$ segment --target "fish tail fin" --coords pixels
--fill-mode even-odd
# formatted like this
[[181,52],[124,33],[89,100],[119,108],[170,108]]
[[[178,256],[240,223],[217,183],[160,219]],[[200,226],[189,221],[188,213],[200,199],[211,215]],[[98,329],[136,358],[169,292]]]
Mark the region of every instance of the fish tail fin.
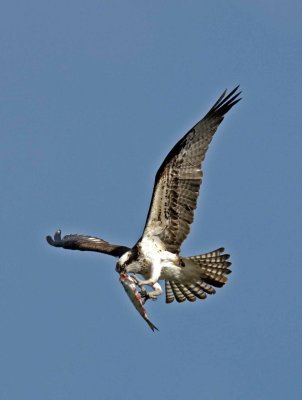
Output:
[[152,329],[153,333],[155,330],[159,331],[159,330],[150,320],[146,320],[146,321],[151,329]]

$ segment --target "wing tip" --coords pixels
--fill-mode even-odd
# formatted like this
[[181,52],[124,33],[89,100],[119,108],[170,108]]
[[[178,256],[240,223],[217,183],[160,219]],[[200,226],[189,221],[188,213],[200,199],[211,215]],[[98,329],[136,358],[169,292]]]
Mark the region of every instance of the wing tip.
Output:
[[225,90],[215,103],[210,110],[207,115],[207,117],[216,116],[222,118],[233,106],[239,102],[242,98],[238,98],[242,92],[242,91],[237,92],[240,85],[237,85],[236,87],[227,94],[227,90]]
[[47,240],[48,244],[54,246],[55,243],[53,239],[50,235],[47,235],[46,238],[46,242]]
[[60,246],[62,241],[61,234],[61,230],[59,229],[54,233],[54,237],[53,237],[49,235],[46,236],[46,240],[50,246],[58,247]]

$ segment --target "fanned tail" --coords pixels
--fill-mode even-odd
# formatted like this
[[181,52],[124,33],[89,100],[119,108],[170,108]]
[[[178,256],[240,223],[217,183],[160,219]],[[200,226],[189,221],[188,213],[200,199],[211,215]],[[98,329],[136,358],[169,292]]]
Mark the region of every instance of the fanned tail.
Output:
[[166,299],[166,303],[172,303],[175,298],[177,302],[183,302],[187,300],[191,302],[196,301],[196,298],[202,299],[206,299],[208,294],[215,294],[216,290],[211,286],[218,287],[222,287],[227,282],[228,278],[225,276],[232,272],[229,268],[232,262],[226,261],[230,258],[228,254],[221,254],[224,252],[224,248],[220,248],[210,252],[196,256],[186,257],[181,257],[184,262],[188,261],[192,262],[200,268],[200,279],[193,283],[189,284],[185,284],[173,281],[165,281]]

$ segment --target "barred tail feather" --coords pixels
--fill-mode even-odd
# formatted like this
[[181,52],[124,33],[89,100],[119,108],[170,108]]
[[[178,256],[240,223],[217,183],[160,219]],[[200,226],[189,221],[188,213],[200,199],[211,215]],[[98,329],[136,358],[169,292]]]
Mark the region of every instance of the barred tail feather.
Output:
[[175,298],[172,290],[170,282],[166,280],[165,283],[165,289],[166,299],[166,303],[168,304],[173,302]]
[[[180,303],[186,300],[192,302],[196,301],[196,298],[202,299],[206,299],[207,295],[201,281],[199,285],[199,283],[187,285],[172,281],[165,281],[166,297],[166,303],[171,303],[175,300]],[[208,293],[212,294],[216,292],[211,287],[212,291],[208,290]]]
[[186,257],[181,257],[185,264],[186,260],[192,262],[200,268],[200,280],[191,284],[187,284],[171,281],[165,281],[166,297],[166,303],[172,303],[175,298],[177,302],[183,302],[186,300],[193,302],[197,298],[202,299],[206,299],[208,294],[212,295],[216,293],[216,290],[212,287],[222,287],[227,282],[228,278],[225,276],[232,272],[229,268],[232,262],[226,261],[230,258],[228,254],[221,254],[224,252],[224,248],[220,248],[210,252],[196,256]]
[[182,293],[186,298],[188,301],[192,302],[196,301],[196,298],[193,291],[187,286],[183,285],[185,284],[177,283],[177,286]]
[[180,290],[177,285],[174,281],[170,281],[170,284],[172,289],[173,295],[174,295],[177,302],[182,302],[186,300],[186,298],[182,292]]

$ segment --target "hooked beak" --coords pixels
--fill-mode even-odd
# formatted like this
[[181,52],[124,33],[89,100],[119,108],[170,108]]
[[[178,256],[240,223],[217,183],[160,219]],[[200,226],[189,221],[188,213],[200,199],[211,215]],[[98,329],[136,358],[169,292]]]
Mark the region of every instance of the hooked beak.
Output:
[[120,275],[122,272],[125,272],[125,268],[120,264],[118,262],[116,265],[116,273],[117,271]]

